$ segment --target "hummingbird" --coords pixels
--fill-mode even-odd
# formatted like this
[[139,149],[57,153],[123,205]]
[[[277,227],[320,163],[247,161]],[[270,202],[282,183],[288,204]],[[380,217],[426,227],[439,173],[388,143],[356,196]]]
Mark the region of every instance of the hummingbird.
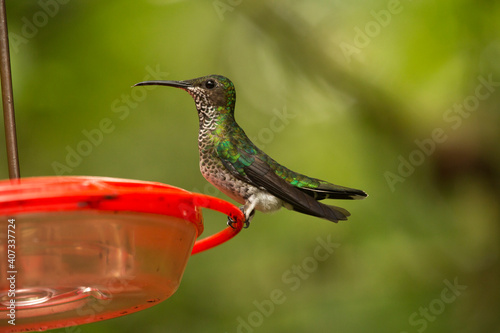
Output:
[[[256,210],[266,213],[277,211],[282,207],[302,213],[335,222],[346,220],[350,213],[344,208],[324,204],[318,201],[325,199],[362,199],[368,196],[364,191],[337,185],[292,171],[277,162],[256,146],[248,137],[236,121],[234,117],[236,97],[235,87],[229,79],[220,75],[210,75],[189,80],[179,81],[146,81],[135,84],[134,86],[156,85],[174,87],[187,91],[194,100],[198,114],[199,122],[198,144],[200,163],[200,170],[205,179],[221,191],[243,206],[239,207],[245,215],[245,228],[248,228]],[[227,224],[232,227],[235,222],[229,216]]]

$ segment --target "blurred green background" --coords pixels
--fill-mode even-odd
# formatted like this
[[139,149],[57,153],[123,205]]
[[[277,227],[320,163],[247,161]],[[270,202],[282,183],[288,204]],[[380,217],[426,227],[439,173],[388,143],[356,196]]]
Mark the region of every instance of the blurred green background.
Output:
[[[63,174],[107,176],[156,181],[228,199],[205,182],[198,169],[197,116],[192,98],[183,91],[163,87],[134,91],[130,85],[156,75],[156,79],[181,80],[217,73],[231,78],[237,89],[236,119],[258,146],[291,169],[370,193],[365,201],[333,203],[351,210],[351,220],[337,224],[284,210],[268,216],[258,212],[250,228],[228,243],[190,259],[178,291],[168,300],[149,309],[128,316],[71,329],[80,332],[500,332],[499,202],[500,198],[499,114],[500,96],[500,1],[324,1],[178,1],[172,0],[128,1],[10,0],[7,4],[21,171],[23,177]],[[112,128],[79,159],[66,161],[68,151],[79,148],[87,132],[98,129],[103,118],[112,121]],[[216,213],[205,212],[206,235],[225,227],[226,218]],[[327,241],[334,244],[324,261],[315,256],[316,248]],[[2,178],[8,178],[4,144],[0,148]],[[270,302],[281,291],[279,301],[271,307]]]

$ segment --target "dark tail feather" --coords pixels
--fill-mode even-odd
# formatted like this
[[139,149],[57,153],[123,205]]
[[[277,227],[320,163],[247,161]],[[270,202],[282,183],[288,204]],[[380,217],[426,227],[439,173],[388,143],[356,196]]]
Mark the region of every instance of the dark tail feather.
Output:
[[347,220],[347,217],[351,215],[346,209],[337,206],[327,205],[317,202],[319,206],[314,212],[304,210],[299,207],[293,207],[293,210],[305,214],[322,218],[336,223],[340,220]]
[[364,191],[347,187],[336,185],[321,181],[320,185],[315,188],[309,188],[303,187],[298,189],[311,196],[316,200],[331,199],[343,199],[352,200],[363,199],[368,196]]

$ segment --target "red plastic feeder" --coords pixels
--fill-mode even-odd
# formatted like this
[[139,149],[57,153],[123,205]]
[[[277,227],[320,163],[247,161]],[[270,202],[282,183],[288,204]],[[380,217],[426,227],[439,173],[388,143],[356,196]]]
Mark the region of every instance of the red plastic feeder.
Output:
[[[244,216],[237,207],[223,200],[187,191],[159,183],[99,177],[43,177],[0,181],[0,271],[2,276],[0,283],[0,332],[10,332],[40,330],[83,324],[116,317],[144,309],[163,301],[173,294],[178,287],[189,256],[220,244],[235,236],[242,229]],[[216,234],[201,240],[197,240],[203,230],[202,208],[214,209],[236,220],[235,229],[228,227]],[[10,321],[14,318],[15,326]]]

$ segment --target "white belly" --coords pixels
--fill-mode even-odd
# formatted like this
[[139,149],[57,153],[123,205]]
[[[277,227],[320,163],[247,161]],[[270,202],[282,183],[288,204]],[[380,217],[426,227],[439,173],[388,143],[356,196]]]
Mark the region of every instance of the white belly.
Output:
[[251,201],[255,200],[255,209],[267,213],[276,211],[280,209],[283,205],[283,201],[280,199],[262,190],[258,190],[253,196],[248,199]]

